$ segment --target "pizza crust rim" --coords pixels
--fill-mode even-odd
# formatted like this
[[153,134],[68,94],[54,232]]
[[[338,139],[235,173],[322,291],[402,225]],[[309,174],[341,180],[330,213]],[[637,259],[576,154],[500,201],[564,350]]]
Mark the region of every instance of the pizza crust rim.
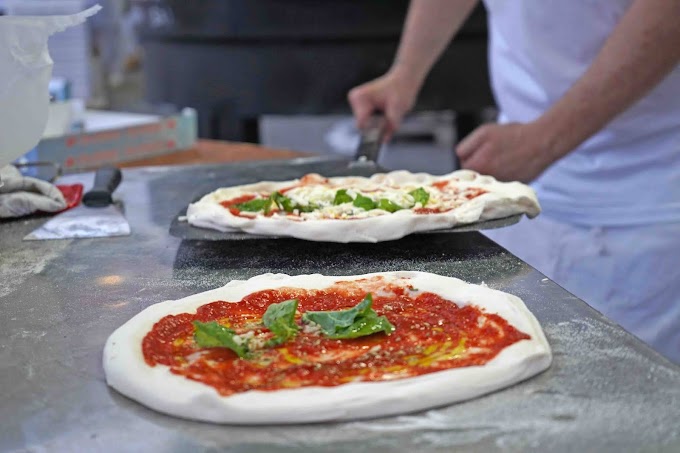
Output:
[[403,210],[390,214],[351,220],[325,219],[298,221],[285,218],[259,216],[251,219],[232,215],[229,210],[222,207],[219,202],[249,191],[273,192],[294,184],[300,180],[276,181],[267,181],[218,189],[204,196],[198,201],[189,205],[187,212],[187,220],[191,225],[226,232],[240,231],[252,234],[268,236],[286,236],[313,241],[330,242],[377,242],[398,239],[415,232],[450,228],[459,225],[506,217],[518,214],[525,214],[530,218],[537,216],[541,209],[535,193],[531,187],[519,182],[499,182],[495,178],[469,170],[459,170],[440,176],[399,170],[387,173],[378,173],[369,178],[357,177],[334,177],[328,178],[339,183],[377,183],[388,181],[398,184],[416,183],[425,185],[440,181],[453,180],[462,187],[480,187],[489,191],[453,210],[433,215],[416,214],[410,210]]
[[[126,396],[160,412],[187,419],[238,425],[283,424],[353,420],[400,414],[438,407],[469,399],[513,385],[547,369],[552,361],[551,349],[538,321],[518,297],[480,285],[469,284],[458,279],[424,272],[399,271],[350,276],[263,274],[244,281],[235,280],[220,288],[172,301],[166,301],[148,307],[117,329],[107,340],[102,357],[107,384]],[[169,314],[192,312],[199,306],[216,300],[237,301],[255,291],[280,287],[325,288],[340,280],[354,280],[382,275],[389,280],[406,278],[417,288],[436,293],[462,304],[473,303],[502,316],[512,325],[531,336],[531,340],[523,340],[506,348],[486,365],[451,369],[413,377],[390,381],[352,383],[331,387],[309,387],[272,391],[250,391],[225,397],[220,396],[214,388],[171,373],[166,365],[148,366],[144,360],[141,348],[142,339],[159,319]]]

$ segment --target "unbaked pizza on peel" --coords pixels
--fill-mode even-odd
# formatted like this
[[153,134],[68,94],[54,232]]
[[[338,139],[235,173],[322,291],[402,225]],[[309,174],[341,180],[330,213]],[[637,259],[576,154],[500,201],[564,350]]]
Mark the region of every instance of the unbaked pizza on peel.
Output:
[[278,182],[267,181],[254,184],[222,188],[208,194],[188,207],[187,219],[190,225],[227,232],[238,231],[261,235],[286,236],[315,241],[342,242],[375,242],[398,239],[414,232],[435,230],[523,214],[531,218],[539,214],[540,207],[533,189],[519,182],[504,183],[469,170],[459,170],[443,176],[398,171],[376,174],[370,177],[335,177],[327,178],[317,174],[309,174],[297,180]]
[[297,423],[357,419],[405,413],[440,406],[475,397],[514,384],[545,370],[551,363],[551,350],[538,322],[518,297],[482,286],[469,284],[457,279],[423,272],[388,272],[346,277],[307,275],[264,274],[245,281],[233,281],[219,289],[150,306],[115,331],[106,342],[103,359],[108,384],[129,397],[156,410],[179,417],[229,424]]

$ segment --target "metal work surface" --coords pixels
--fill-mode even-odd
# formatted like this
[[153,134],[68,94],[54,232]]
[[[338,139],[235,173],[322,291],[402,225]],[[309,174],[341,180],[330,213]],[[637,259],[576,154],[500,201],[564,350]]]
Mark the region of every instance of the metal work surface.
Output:
[[[0,451],[123,451],[346,452],[447,452],[458,448],[467,451],[680,451],[680,369],[511,254],[477,233],[414,235],[400,240],[376,244],[311,243],[293,239],[266,239],[255,241],[183,241],[168,234],[168,227],[182,207],[199,195],[220,186],[248,183],[263,179],[289,179],[311,171],[332,175],[347,167],[345,161],[309,160],[203,167],[158,167],[125,171],[118,193],[133,233],[126,237],[24,242],[20,239],[46,219],[0,222]],[[455,405],[402,416],[346,423],[253,427],[221,426],[172,418],[143,407],[106,386],[100,357],[107,336],[148,305],[182,297],[267,272],[345,275],[385,270],[420,270],[485,284],[521,297],[541,323],[553,349],[554,361],[551,369],[519,385]],[[65,177],[62,181],[92,183],[92,174]]]

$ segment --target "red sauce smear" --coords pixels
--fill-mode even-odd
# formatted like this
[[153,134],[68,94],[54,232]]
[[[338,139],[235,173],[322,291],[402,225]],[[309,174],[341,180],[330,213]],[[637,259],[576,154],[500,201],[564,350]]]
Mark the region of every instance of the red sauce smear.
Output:
[[381,381],[405,378],[460,367],[483,365],[492,359],[503,349],[530,336],[516,329],[499,316],[486,313],[474,306],[460,306],[433,293],[415,292],[393,285],[389,285],[374,295],[373,307],[379,315],[385,315],[396,329],[390,336],[382,333],[351,340],[331,340],[318,333],[300,331],[294,339],[276,348],[267,348],[255,353],[252,358],[240,358],[228,348],[199,348],[193,341],[193,319],[205,322],[216,321],[240,333],[254,329],[256,333],[268,331],[260,325],[262,315],[270,304],[293,298],[299,298],[297,321],[304,311],[333,310],[348,308],[360,302],[366,292],[355,287],[338,286],[323,290],[308,290],[293,288],[260,291],[247,296],[239,303],[217,301],[200,306],[195,314],[169,315],[158,321],[142,341],[143,354],[147,365],[167,365],[173,373],[212,386],[223,396],[255,389],[267,391],[308,386],[334,386],[357,381]]
[[220,205],[229,210],[232,215],[247,218],[253,218],[253,215],[242,215],[241,212],[235,205],[253,200],[257,197],[253,194],[246,194],[238,197],[220,202]]
[[253,194],[247,194],[238,197],[220,202],[220,206],[221,205],[226,208],[230,208],[234,205],[250,201],[256,198],[257,197]]
[[301,185],[294,185],[292,186],[286,187],[279,190],[278,192],[282,194],[284,194],[296,188],[301,187]]
[[437,208],[417,208],[412,211],[417,214],[438,214],[450,211],[452,208],[445,209]]
[[470,200],[484,194],[488,192],[487,190],[480,188],[469,188],[464,191],[463,195],[469,200]]

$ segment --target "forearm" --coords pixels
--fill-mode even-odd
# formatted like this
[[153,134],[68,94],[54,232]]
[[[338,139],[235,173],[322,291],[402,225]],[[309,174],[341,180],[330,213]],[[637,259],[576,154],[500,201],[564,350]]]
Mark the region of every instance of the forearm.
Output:
[[568,90],[566,94],[535,122],[537,129],[545,138],[547,152],[552,153],[552,158],[556,160],[570,152],[642,97],[661,81],[680,61],[680,0],[636,0],[631,6],[605,43],[598,55],[584,75]]
[[399,72],[415,80],[421,85],[430,69],[469,15],[478,0],[411,0],[400,43],[391,71]]

